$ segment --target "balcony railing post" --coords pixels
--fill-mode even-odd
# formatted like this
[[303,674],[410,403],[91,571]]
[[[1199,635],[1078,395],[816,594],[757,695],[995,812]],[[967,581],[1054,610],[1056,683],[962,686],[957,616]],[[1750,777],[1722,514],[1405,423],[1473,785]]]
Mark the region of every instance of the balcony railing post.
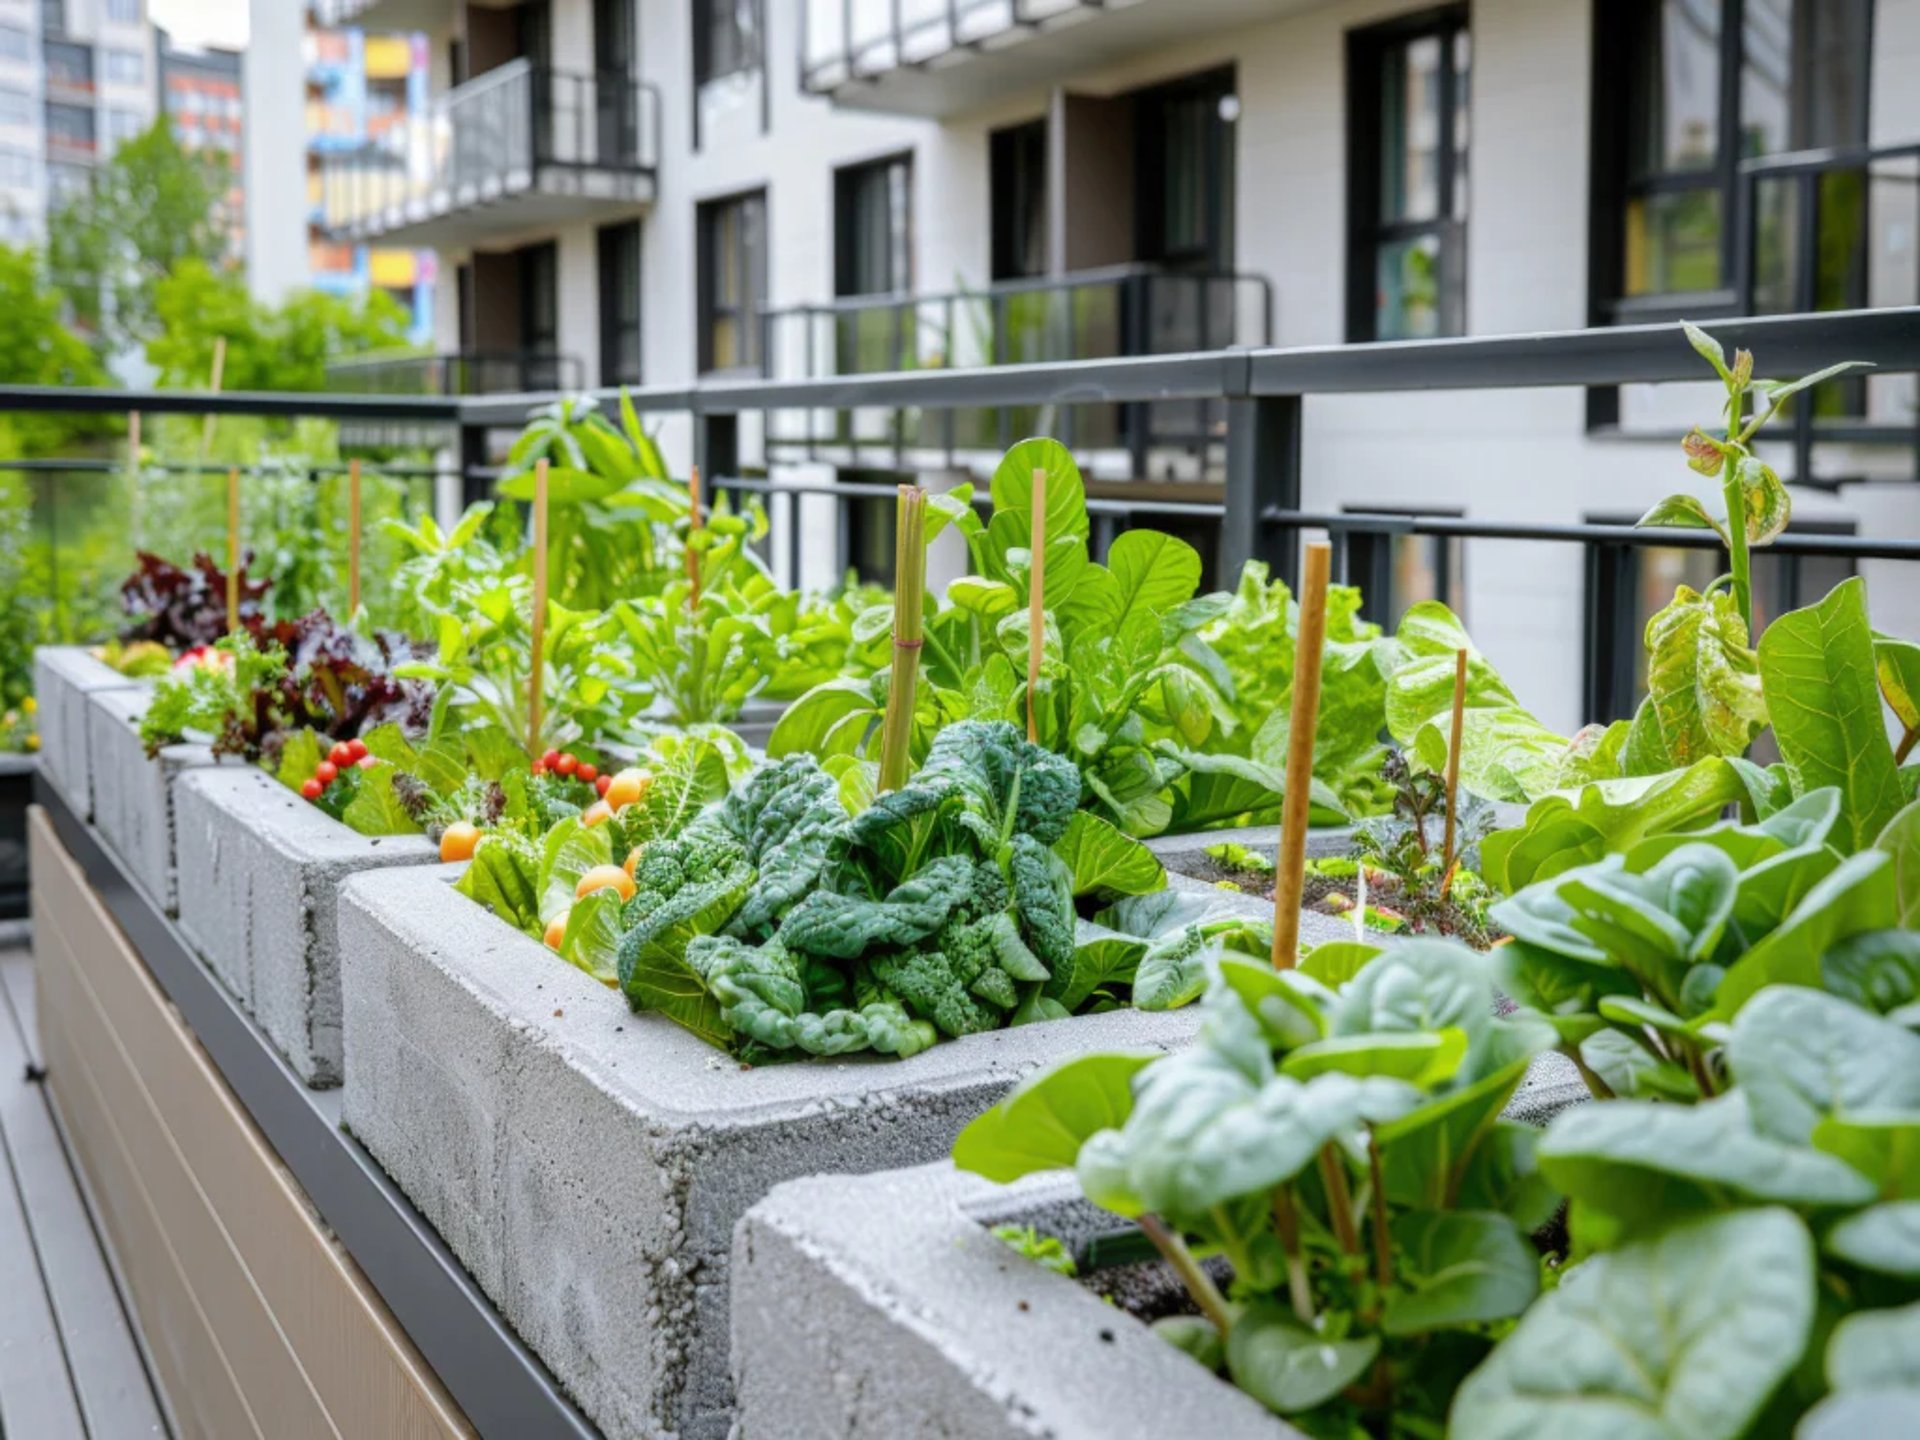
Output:
[[1265,560],[1275,577],[1297,587],[1298,537],[1293,528],[1271,525],[1261,518],[1271,507],[1294,511],[1301,505],[1302,399],[1296,395],[1231,398],[1227,402],[1227,463],[1219,553],[1220,584],[1231,588],[1246,560]]
[[489,461],[486,426],[463,424],[458,429],[458,462],[460,469],[460,485],[463,508],[489,499],[491,482],[482,472]]

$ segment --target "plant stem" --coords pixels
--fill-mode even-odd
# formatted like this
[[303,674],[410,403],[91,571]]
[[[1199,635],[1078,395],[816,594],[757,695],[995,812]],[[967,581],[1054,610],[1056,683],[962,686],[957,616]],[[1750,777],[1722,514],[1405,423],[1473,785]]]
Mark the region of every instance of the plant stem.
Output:
[[1895,752],[1895,764],[1899,765],[1904,763],[1920,738],[1920,727],[1905,730]]
[[1391,1250],[1382,1165],[1376,1137],[1370,1127],[1368,1133],[1368,1158],[1370,1177],[1370,1203],[1376,1284],[1380,1291],[1382,1304],[1392,1282]]
[[1581,1056],[1577,1045],[1565,1044],[1559,1047],[1560,1051],[1570,1059],[1593,1095],[1596,1099],[1605,1100],[1617,1098],[1616,1093],[1600,1076],[1589,1067]]
[[1351,1192],[1343,1160],[1330,1142],[1319,1151],[1319,1165],[1327,1195],[1330,1220],[1337,1240],[1344,1252],[1357,1256],[1362,1252],[1354,1218]]
[[1299,1223],[1291,1191],[1285,1183],[1275,1188],[1271,1201],[1271,1211],[1276,1233],[1286,1258],[1289,1295],[1296,1316],[1310,1328],[1314,1323],[1315,1313],[1304,1260],[1300,1246]]
[[1231,1315],[1223,1296],[1182,1239],[1171,1230],[1160,1217],[1147,1212],[1139,1217],[1140,1227],[1178,1277],[1202,1313],[1215,1327],[1223,1340],[1231,1330]]
[[1728,442],[1734,453],[1727,454],[1723,461],[1723,497],[1727,510],[1727,532],[1735,602],[1748,632],[1748,643],[1753,643],[1750,565],[1745,499],[1740,480],[1739,459],[1744,452],[1741,422],[1743,405],[1739,396],[1735,396],[1728,427]]
[[1682,1042],[1688,1066],[1703,1098],[1713,1098],[1717,1093],[1717,1088],[1712,1081],[1711,1072],[1706,1062],[1705,1053],[1699,1045],[1688,1042]]
[[922,623],[925,576],[924,522],[926,491],[919,486],[899,486],[892,665],[883,730],[878,789],[883,793],[900,788],[906,781],[910,755],[918,667],[924,632]]
[[[1450,890],[1455,858],[1457,798],[1469,658],[1467,648],[1457,649],[1451,715],[1451,728],[1446,772],[1444,845],[1440,897],[1445,900]],[[1424,840],[1424,822],[1420,828]]]

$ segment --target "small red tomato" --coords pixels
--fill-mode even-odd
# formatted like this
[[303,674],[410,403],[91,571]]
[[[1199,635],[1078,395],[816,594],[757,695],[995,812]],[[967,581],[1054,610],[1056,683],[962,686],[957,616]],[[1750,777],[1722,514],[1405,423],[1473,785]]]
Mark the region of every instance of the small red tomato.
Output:
[[350,754],[350,761],[356,764],[367,757],[368,750],[364,742],[356,738],[347,742],[347,748]]
[[355,763],[360,770],[367,771],[373,769],[380,763],[377,757],[366,755],[358,759]]
[[606,796],[612,783],[612,775],[601,775],[593,782],[597,793],[602,799]]
[[332,746],[327,757],[328,761],[338,767],[344,767],[352,762],[350,747],[346,742],[339,742]]
[[553,767],[561,776],[570,776],[576,773],[579,763],[577,758],[570,753],[562,753]]
[[331,785],[338,776],[339,768],[337,764],[331,760],[321,761],[317,767],[313,778],[317,780],[322,787]]
[[537,763],[537,768],[551,770],[557,767],[562,754],[556,749],[549,749],[540,758]]
[[311,802],[318,802],[325,788],[317,778],[311,778],[300,786],[300,792],[303,798]]
[[596,782],[599,773],[597,767],[589,763],[582,762],[578,764],[576,771],[576,778],[583,782],[591,784]]

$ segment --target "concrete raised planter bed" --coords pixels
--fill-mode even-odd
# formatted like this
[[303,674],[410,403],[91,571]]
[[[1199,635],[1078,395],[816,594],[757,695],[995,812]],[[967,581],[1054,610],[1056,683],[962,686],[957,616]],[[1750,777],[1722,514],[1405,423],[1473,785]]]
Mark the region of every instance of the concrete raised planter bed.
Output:
[[34,654],[34,682],[41,747],[40,754],[45,775],[77,815],[84,820],[92,819],[93,805],[87,698],[96,691],[142,689],[142,682],[131,680],[95,658],[86,648],[75,646],[39,647]]
[[[148,758],[138,732],[139,721],[151,700],[152,690],[142,687],[96,690],[86,695],[87,747],[91,777],[93,823],[101,836],[156,903],[169,915],[178,913],[173,789],[176,778],[187,771],[221,763],[204,744],[182,744],[165,747],[156,758]],[[243,762],[227,761],[237,769]]]
[[253,766],[219,766],[183,772],[172,788],[176,851],[191,868],[178,887],[180,927],[201,957],[252,1015],[304,1082],[315,1087],[338,1085],[342,1077],[340,951],[337,925],[339,885],[351,874],[370,869],[437,863],[438,849],[423,836],[363,837],[305,801]]
[[944,1157],[958,1131],[1032,1069],[1090,1049],[1178,1046],[1193,1034],[1199,1012],[1115,1012],[945,1042],[910,1060],[812,1061],[746,1070],[663,1018],[630,1014],[623,999],[451,890],[457,867],[358,874],[342,886],[339,931],[345,1030],[344,1122],[435,1226],[513,1326],[595,1421],[612,1435],[724,1436],[729,1422],[726,1274],[734,1222],[776,1183],[806,1174],[887,1169]]
[[[749,1211],[736,1230],[731,1271],[732,1346],[739,1440],[812,1440],[846,1436],[954,1435],[974,1440],[1109,1440],[1130,1436],[1204,1436],[1211,1440],[1297,1440],[1298,1432],[1080,1284],[1024,1259],[989,1232],[997,1224],[1032,1225],[1073,1245],[1118,1222],[1083,1200],[1071,1175],[1039,1175],[1003,1188],[942,1164],[864,1176],[820,1176],[783,1183]],[[1561,1056],[1542,1056],[1506,1113],[1539,1124],[1587,1093]]]
[[36,759],[29,755],[0,753],[0,922],[23,919],[28,913],[29,897],[27,838],[27,810],[32,801],[33,777],[38,767]]

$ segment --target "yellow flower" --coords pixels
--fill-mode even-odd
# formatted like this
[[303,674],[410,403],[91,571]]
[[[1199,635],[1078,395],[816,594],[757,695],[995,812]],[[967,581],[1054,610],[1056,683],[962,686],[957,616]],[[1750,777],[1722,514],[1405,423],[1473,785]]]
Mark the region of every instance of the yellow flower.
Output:
[[34,696],[27,696],[22,703],[22,707],[26,714],[31,715],[37,713],[37,702]]
[[27,737],[26,748],[29,753],[37,752],[40,748],[40,737],[36,734],[32,734]]

